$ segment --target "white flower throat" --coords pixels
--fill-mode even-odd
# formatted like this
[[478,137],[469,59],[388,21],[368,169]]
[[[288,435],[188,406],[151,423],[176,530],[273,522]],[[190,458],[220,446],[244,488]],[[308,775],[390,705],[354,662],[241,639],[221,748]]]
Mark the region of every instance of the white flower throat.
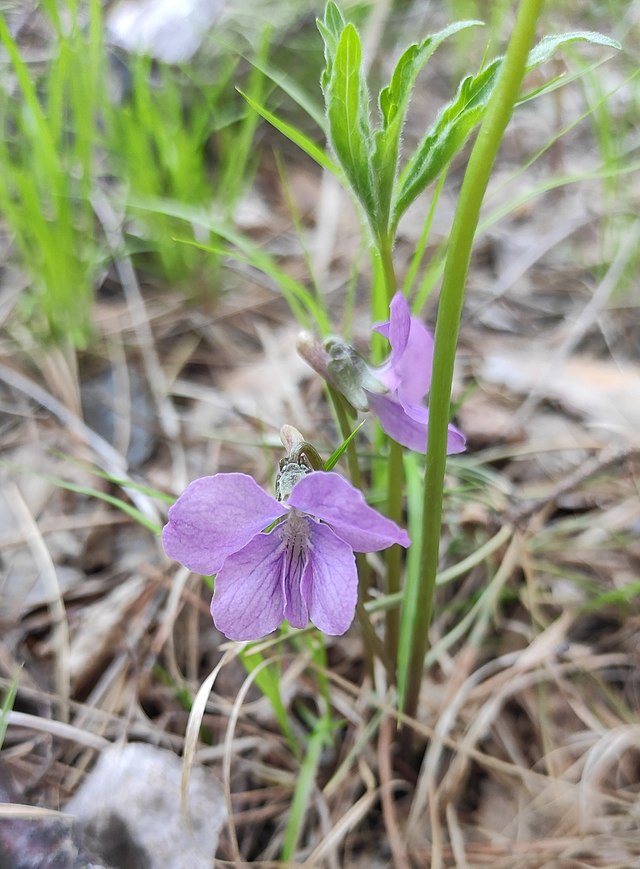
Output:
[[307,515],[291,507],[286,517],[279,527],[279,532],[281,540],[288,552],[290,558],[294,558],[299,554],[306,554],[309,548],[310,540],[310,525]]

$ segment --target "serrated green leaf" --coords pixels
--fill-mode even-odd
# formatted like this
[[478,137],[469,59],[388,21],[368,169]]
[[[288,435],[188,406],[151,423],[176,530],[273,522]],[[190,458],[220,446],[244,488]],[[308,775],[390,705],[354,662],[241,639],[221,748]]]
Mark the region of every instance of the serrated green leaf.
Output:
[[576,31],[553,35],[544,36],[537,45],[532,48],[529,54],[527,64],[527,71],[530,71],[543,63],[547,62],[559,48],[577,41],[582,41],[605,46],[619,50],[623,47],[618,41],[607,36],[593,31]]
[[358,32],[352,24],[346,24],[337,45],[334,63],[327,85],[326,98],[330,141],[353,191],[364,207],[369,217],[374,218],[376,211],[370,167],[372,139],[369,117],[369,96],[362,66],[362,49]]
[[[466,141],[481,120],[496,82],[503,58],[495,59],[476,76],[469,76],[463,80],[453,101],[440,112],[432,127],[422,140],[401,173],[392,205],[391,226],[394,231],[401,216],[415,199],[447,166],[464,145]],[[530,51],[526,69],[527,73],[549,60],[557,50],[565,45],[578,41],[584,41],[620,49],[619,43],[609,37],[589,31],[576,31],[545,37]]]
[[402,214],[422,191],[442,172],[464,145],[467,139],[482,117],[497,77],[501,59],[496,59],[476,76],[469,76],[463,80],[453,101],[440,112],[431,129],[423,139],[401,173],[393,206],[391,224],[394,230]]
[[482,25],[481,21],[461,21],[452,24],[435,34],[430,35],[421,42],[410,45],[399,58],[388,85],[379,92],[379,104],[382,126],[374,135],[374,148],[372,157],[373,173],[377,188],[377,199],[379,210],[377,218],[379,229],[386,233],[390,209],[393,185],[396,177],[400,140],[408,106],[417,76],[437,48],[450,36],[469,27]]

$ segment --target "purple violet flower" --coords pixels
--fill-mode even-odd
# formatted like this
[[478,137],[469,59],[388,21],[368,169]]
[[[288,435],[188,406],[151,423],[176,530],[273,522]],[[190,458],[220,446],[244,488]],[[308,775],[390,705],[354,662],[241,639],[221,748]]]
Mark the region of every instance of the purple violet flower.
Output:
[[[397,442],[413,450],[424,453],[427,447],[428,409],[421,403],[430,390],[433,361],[434,340],[431,334],[422,321],[411,315],[408,303],[403,293],[397,292],[390,303],[390,320],[373,328],[390,341],[391,352],[386,362],[378,368],[370,368],[371,375],[389,390],[383,393],[367,388],[367,384],[363,384],[369,407],[378,418],[382,429]],[[464,451],[466,440],[462,432],[453,425],[448,426],[447,454],[455,454]]]
[[304,628],[310,619],[325,634],[338,635],[345,633],[353,621],[358,593],[358,581],[354,552],[375,552],[396,543],[406,547],[410,544],[407,532],[366,504],[362,494],[336,472],[311,471],[296,482],[285,504],[264,492],[252,477],[239,473],[222,473],[194,480],[169,510],[168,521],[163,530],[163,544],[167,554],[193,571],[204,575],[217,574],[211,612],[216,627],[232,640],[256,640],[275,630],[285,618],[295,628]]

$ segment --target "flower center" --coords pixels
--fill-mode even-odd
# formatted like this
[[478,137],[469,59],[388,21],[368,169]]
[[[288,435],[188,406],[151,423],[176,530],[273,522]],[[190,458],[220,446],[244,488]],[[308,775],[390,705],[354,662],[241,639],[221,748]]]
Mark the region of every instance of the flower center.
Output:
[[310,533],[309,520],[305,514],[293,508],[291,508],[280,528],[280,536],[283,543],[291,556],[299,553],[306,554],[309,547],[310,537]]

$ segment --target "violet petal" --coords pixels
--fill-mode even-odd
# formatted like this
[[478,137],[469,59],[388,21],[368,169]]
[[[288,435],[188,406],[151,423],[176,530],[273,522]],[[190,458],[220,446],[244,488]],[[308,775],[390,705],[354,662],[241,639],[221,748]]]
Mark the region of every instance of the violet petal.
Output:
[[[396,293],[390,307],[391,313],[389,340],[393,349],[389,360],[395,372],[398,383],[397,390],[399,398],[412,404],[418,404],[428,392],[431,384],[434,342],[431,333],[419,318],[411,316],[407,301],[401,293]],[[399,334],[399,338],[394,342],[394,334]],[[394,320],[399,321],[394,329]]]
[[384,432],[400,444],[412,450],[422,453],[426,452],[427,438],[427,421],[418,421],[408,414],[400,401],[388,395],[375,394],[367,391],[367,396],[370,408],[377,417]]
[[268,534],[259,533],[241,550],[227,557],[222,568],[217,574],[215,582],[215,591],[211,606],[211,614],[216,627],[231,640],[255,640],[263,637],[276,629],[283,620],[285,603],[282,580],[283,565],[285,553],[277,529]]
[[433,361],[433,338],[430,332],[420,319],[411,315],[408,303],[402,293],[397,292],[390,303],[390,322],[376,325],[373,329],[389,339],[392,351],[385,363],[379,367],[371,369],[374,376],[384,384],[390,392],[397,393],[398,397],[412,404],[419,404],[430,389]]
[[169,510],[168,521],[163,530],[162,539],[167,555],[183,564],[196,573],[207,575],[216,573],[229,555],[241,549],[256,535],[276,519],[287,512],[286,506],[264,492],[250,476],[238,473],[220,474],[198,479],[192,482]]
[[365,503],[362,493],[337,473],[319,471],[308,474],[296,484],[288,501],[288,505],[317,517],[331,525],[336,535],[346,542],[355,550],[361,552],[378,551],[396,543],[406,547],[411,544],[407,533],[394,522],[383,516]]
[[[417,452],[425,453],[427,449],[429,412],[427,407],[420,405],[411,405],[390,396],[367,392],[367,397],[372,411],[377,416],[381,426],[385,433],[404,446]],[[453,425],[449,423],[447,442],[447,455],[462,453],[465,449],[466,439],[460,430]]]
[[341,635],[347,631],[354,618],[358,592],[358,580],[355,559],[351,546],[338,537],[328,526],[318,523],[313,527],[311,547],[302,585],[302,594],[306,601],[311,621],[323,632],[330,635]]

